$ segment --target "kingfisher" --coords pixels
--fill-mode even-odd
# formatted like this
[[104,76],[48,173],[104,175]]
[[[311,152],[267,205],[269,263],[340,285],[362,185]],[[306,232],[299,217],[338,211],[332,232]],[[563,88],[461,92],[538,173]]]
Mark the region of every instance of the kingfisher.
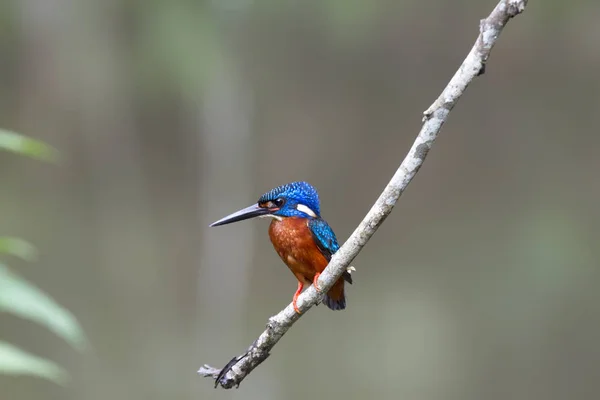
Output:
[[[313,284],[318,293],[322,292],[317,283],[318,278],[330,261],[332,256],[339,248],[336,235],[326,221],[321,217],[319,197],[316,189],[308,183],[299,181],[279,186],[265,193],[258,199],[257,203],[233,213],[211,224],[211,227],[223,225],[256,217],[268,218],[272,219],[268,230],[270,239],[278,255],[291,271],[299,282],[292,302],[294,310],[300,314],[297,304],[297,300],[305,285]],[[323,303],[332,310],[343,310],[346,306],[344,287],[344,281],[353,284],[349,268],[324,296]]]

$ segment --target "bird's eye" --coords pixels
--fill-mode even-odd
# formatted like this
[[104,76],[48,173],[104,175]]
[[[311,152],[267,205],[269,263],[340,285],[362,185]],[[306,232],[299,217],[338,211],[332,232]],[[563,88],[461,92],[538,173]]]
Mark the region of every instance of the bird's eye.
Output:
[[280,207],[284,204],[285,200],[282,198],[278,198],[274,200],[273,199],[273,204],[277,207],[279,208]]

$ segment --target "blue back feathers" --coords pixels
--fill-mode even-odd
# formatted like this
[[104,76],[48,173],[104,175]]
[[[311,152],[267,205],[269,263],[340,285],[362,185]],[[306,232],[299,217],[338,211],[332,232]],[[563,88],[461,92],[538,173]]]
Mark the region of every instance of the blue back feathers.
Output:
[[[320,218],[309,220],[308,225],[315,243],[325,258],[330,261],[334,253],[338,251],[340,247],[334,232],[325,220]],[[352,285],[353,281],[349,271],[345,271],[342,275],[343,279]]]
[[282,199],[286,201],[281,208],[272,214],[287,217],[301,217],[306,218],[313,217],[296,208],[300,204],[305,206],[312,210],[320,219],[320,204],[318,194],[315,188],[306,182],[294,182],[279,186],[262,195],[257,203],[262,203]]
[[323,255],[330,261],[332,255],[340,248],[334,232],[325,220],[321,219],[313,219],[309,221],[308,226],[311,232],[317,246]]

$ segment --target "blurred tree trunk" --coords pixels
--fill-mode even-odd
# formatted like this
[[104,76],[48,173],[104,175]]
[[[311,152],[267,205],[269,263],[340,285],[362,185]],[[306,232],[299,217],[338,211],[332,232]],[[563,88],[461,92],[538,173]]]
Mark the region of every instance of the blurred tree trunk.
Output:
[[[256,196],[253,172],[250,95],[232,68],[218,70],[209,84],[199,110],[195,107],[190,110],[192,119],[196,121],[201,142],[202,154],[197,156],[201,179],[199,198],[200,221],[205,226],[224,215],[242,207]],[[203,332],[198,337],[211,337],[215,342],[230,343],[243,338],[237,333],[243,331],[245,306],[249,288],[254,245],[252,224],[239,224],[233,229],[222,228],[206,231],[200,251],[201,266],[198,282],[198,306],[207,320],[219,320],[219,326],[208,326],[200,321],[197,328]],[[210,314],[218,314],[222,318],[216,318]]]

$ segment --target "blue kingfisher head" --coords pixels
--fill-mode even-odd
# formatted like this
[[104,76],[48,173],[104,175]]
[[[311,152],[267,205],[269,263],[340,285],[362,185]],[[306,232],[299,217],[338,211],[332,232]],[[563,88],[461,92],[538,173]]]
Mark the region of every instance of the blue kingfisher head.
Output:
[[211,224],[210,226],[216,226],[223,225],[255,217],[269,217],[281,220],[286,217],[315,218],[320,218],[320,207],[318,194],[315,188],[306,182],[292,182],[275,188],[262,195],[259,199],[257,203],[229,215]]

